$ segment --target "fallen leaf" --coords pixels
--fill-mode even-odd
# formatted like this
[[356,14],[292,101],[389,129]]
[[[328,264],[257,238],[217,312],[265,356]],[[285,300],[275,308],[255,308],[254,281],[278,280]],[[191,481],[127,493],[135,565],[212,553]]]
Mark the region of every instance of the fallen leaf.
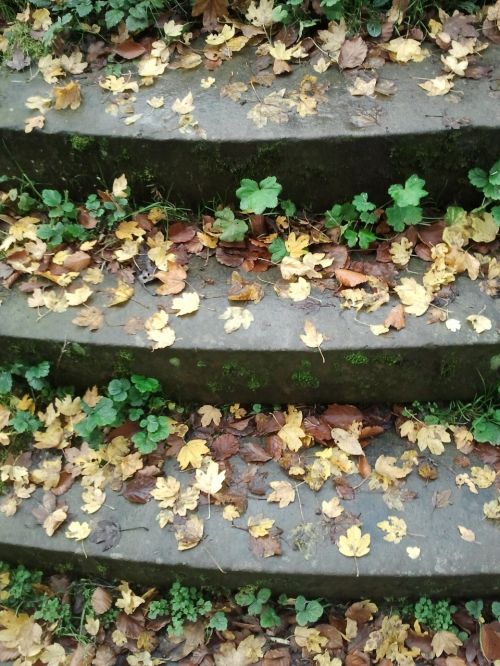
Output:
[[458,528],[460,535],[462,539],[468,542],[475,542],[476,536],[475,538],[475,533],[471,530],[463,526],[459,525]]
[[185,292],[180,296],[173,299],[172,305],[172,309],[177,310],[176,315],[179,316],[184,316],[188,314],[192,314],[198,310],[200,305],[200,300],[199,295],[195,292]]
[[300,334],[301,339],[305,345],[311,348],[319,348],[324,341],[324,337],[315,327],[313,323],[308,320],[306,320],[304,324],[304,334]]
[[469,315],[466,319],[470,324],[476,333],[480,334],[485,331],[492,329],[492,323],[489,318],[479,314],[475,315]]
[[339,537],[338,544],[338,548],[340,553],[347,557],[361,557],[367,555],[370,550],[370,542],[371,538],[369,534],[362,534],[361,530],[357,525],[353,525],[348,529],[346,534]]
[[269,483],[273,489],[273,491],[267,498],[267,502],[275,502],[279,503],[279,508],[284,508],[295,500],[295,488],[289,482],[283,481],[274,481]]

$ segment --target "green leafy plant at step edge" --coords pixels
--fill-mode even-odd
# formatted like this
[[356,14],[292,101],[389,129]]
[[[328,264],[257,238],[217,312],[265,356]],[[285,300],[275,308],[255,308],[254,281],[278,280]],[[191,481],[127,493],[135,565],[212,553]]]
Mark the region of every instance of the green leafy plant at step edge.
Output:
[[295,601],[296,618],[297,622],[300,626],[305,626],[310,623],[315,623],[320,619],[324,612],[324,605],[318,600],[308,600],[302,596],[298,596]]
[[[195,622],[201,617],[206,616],[212,609],[212,602],[204,598],[201,591],[194,587],[187,587],[176,581],[169,590],[168,597],[152,601],[149,606],[148,617],[154,619],[161,617],[169,616],[170,621],[166,628],[169,635],[178,635],[182,633],[183,626],[186,621]],[[223,624],[220,615],[217,615],[213,625]],[[211,628],[218,628],[216,625]]]
[[245,178],[241,180],[240,187],[236,190],[236,194],[240,201],[240,209],[245,212],[261,214],[267,210],[276,208],[278,205],[278,197],[282,190],[282,186],[277,181],[276,177],[270,176],[258,182],[253,180]]
[[[325,228],[340,228],[340,237],[352,248],[358,247],[366,250],[377,238],[373,227],[379,220],[382,210],[376,208],[375,204],[369,201],[367,192],[363,192],[354,196],[351,202],[336,204],[325,213]],[[411,175],[403,185],[399,184],[390,185],[388,191],[393,203],[385,209],[387,224],[396,232],[401,232],[408,226],[420,223],[423,218],[422,208],[419,203],[429,193],[424,189],[425,181],[416,175]]]
[[8,394],[12,392],[14,379],[19,378],[24,379],[30,388],[39,391],[47,387],[48,383],[47,380],[50,370],[50,363],[47,361],[43,361],[37,364],[28,366],[22,363],[15,363],[8,367],[0,367],[0,396]]
[[480,443],[489,443],[495,446],[500,446],[500,405],[498,397],[500,393],[500,387],[495,391],[476,396],[473,401],[466,403],[462,401],[453,401],[446,405],[440,405],[436,403],[421,403],[417,401],[412,403],[411,407],[405,407],[403,414],[409,417],[416,416],[425,423],[429,425],[443,424],[462,425],[467,425],[470,429],[475,440]]
[[[495,205],[495,202],[500,201],[500,158],[493,165],[488,172],[480,168],[474,168],[468,171],[468,177],[469,181],[483,196],[483,200],[480,206],[470,212],[473,214],[480,214],[485,212],[489,212],[497,226],[500,226],[500,205]],[[468,215],[464,208],[457,206],[450,206],[447,210],[444,218],[447,225],[462,224],[467,223]]]
[[168,417],[151,413],[165,407],[166,402],[159,394],[161,390],[161,386],[158,380],[140,375],[133,375],[129,378],[114,379],[109,383],[106,392],[95,405],[90,405],[83,401],[83,410],[87,416],[75,426],[75,432],[94,448],[101,446],[104,441],[104,428],[116,427],[122,424],[127,420],[138,422],[139,430],[131,438],[139,452],[146,454],[150,453],[156,449],[159,442],[167,439],[169,432],[169,422]]
[[272,595],[270,588],[261,588],[259,589],[254,586],[247,586],[240,589],[234,596],[235,601],[239,606],[246,607],[248,614],[259,618],[260,625],[263,629],[267,628],[271,628],[280,624],[280,619],[275,610],[269,603]]

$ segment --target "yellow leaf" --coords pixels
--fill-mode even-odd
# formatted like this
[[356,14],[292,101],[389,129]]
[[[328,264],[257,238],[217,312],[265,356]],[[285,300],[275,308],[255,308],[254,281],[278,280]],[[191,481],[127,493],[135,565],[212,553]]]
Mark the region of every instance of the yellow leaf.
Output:
[[465,318],[471,325],[475,332],[479,334],[487,330],[492,330],[492,324],[491,320],[487,317],[479,314],[472,314]]
[[107,307],[110,307],[122,304],[126,302],[133,296],[134,292],[133,286],[129,285],[123,281],[119,279],[117,286],[109,291],[112,297],[110,301],[108,302]]
[[491,520],[500,520],[500,498],[496,499],[486,503],[483,506],[483,512],[486,517]]
[[208,427],[212,422],[216,427],[220,424],[222,417],[222,412],[217,408],[211,405],[204,405],[199,408],[197,412],[201,417],[201,423],[202,427]]
[[428,56],[428,52],[422,49],[420,43],[416,40],[409,38],[399,37],[390,41],[381,47],[389,52],[391,60],[401,63],[406,63],[411,61],[415,62],[419,62]]
[[340,553],[347,557],[361,557],[367,555],[370,550],[370,542],[371,538],[369,534],[362,534],[361,529],[356,525],[352,525],[347,531],[346,535],[339,536],[338,547]]
[[404,520],[395,516],[388,516],[388,519],[377,523],[377,525],[382,531],[387,532],[383,539],[389,542],[398,544],[407,535],[407,526]]
[[150,492],[154,499],[158,501],[161,508],[173,508],[180,492],[180,483],[174,476],[165,477],[157,477],[156,482],[156,487]]
[[[127,185],[128,187],[126,175],[122,173],[122,175],[114,179],[112,189],[112,193],[114,198],[127,198]],[[138,235],[143,235],[141,234],[135,234]]]
[[302,422],[302,413],[290,407],[285,419],[285,425],[278,431],[278,435],[280,438],[291,451],[298,451],[304,444],[308,444],[310,440],[307,440],[307,435],[301,426]]
[[24,133],[31,133],[35,129],[43,129],[45,122],[45,115],[36,115],[38,116],[33,116],[26,119]]
[[52,18],[51,18],[49,10],[45,8],[37,9],[32,12],[32,21],[33,19],[32,29],[36,31],[41,30],[46,31],[52,23]]
[[200,86],[204,89],[207,89],[211,87],[216,82],[215,78],[208,76],[210,77],[202,78],[200,82]]
[[73,521],[69,524],[65,534],[66,538],[78,541],[81,541],[85,539],[89,536],[91,532],[91,528],[88,523],[84,522]]
[[268,536],[270,530],[273,526],[275,522],[273,519],[266,518],[262,516],[257,516],[255,517],[249,517],[247,524],[248,530],[251,535],[256,538]]
[[306,320],[304,324],[304,334],[299,335],[301,339],[305,345],[311,348],[319,348],[324,341],[324,337],[315,327],[313,323],[308,320]]
[[456,655],[458,652],[458,648],[463,645],[462,641],[453,633],[448,631],[437,631],[432,638],[432,647],[435,653],[436,657],[440,657],[443,652],[449,655]]
[[322,514],[326,517],[330,519],[335,518],[339,516],[343,513],[344,509],[340,504],[340,501],[338,497],[334,497],[328,501],[322,501],[321,510]]
[[[115,235],[118,239],[123,240],[128,239],[132,240],[136,237],[140,237],[144,236],[146,232],[141,228],[138,225],[136,220],[129,220],[127,221],[122,221],[115,231]],[[123,183],[122,179],[124,179],[124,190],[127,186],[127,181],[123,175],[120,179],[115,179],[113,196],[117,197],[126,196],[121,188]],[[116,184],[116,190],[114,189]]]
[[219,473],[219,465],[214,461],[210,459],[204,469],[196,469],[196,480],[194,485],[201,491],[207,494],[212,495],[218,492],[222,487],[226,474],[225,470]]
[[431,302],[432,297],[422,285],[418,284],[414,278],[410,278],[402,277],[400,284],[394,288],[404,306],[407,313],[419,316],[423,315],[427,310]]
[[297,282],[293,283],[289,285],[287,291],[285,292],[288,297],[295,302],[300,302],[305,300],[309,297],[311,290],[311,284],[302,277],[299,277]]
[[383,324],[380,324],[376,325],[370,325],[370,329],[373,334],[377,336],[382,335],[388,333],[390,329],[387,325]]
[[52,536],[55,532],[62,524],[66,520],[67,516],[66,508],[59,508],[54,511],[47,516],[43,523],[43,528],[48,536]]
[[201,467],[203,460],[203,456],[207,454],[210,450],[206,445],[206,440],[200,439],[193,439],[185,444],[179,451],[177,458],[181,469],[184,470],[190,466],[195,469],[199,469]]
[[458,524],[458,528],[461,538],[464,540],[468,542],[475,542],[476,537],[474,532],[468,528],[464,526]]
[[497,474],[496,471],[487,465],[483,467],[473,466],[471,469],[471,477],[473,481],[479,488],[484,489],[489,488],[495,482]]
[[66,299],[69,305],[72,307],[78,306],[86,302],[93,292],[87,285],[85,285],[71,292],[67,291],[65,293]]
[[415,546],[408,546],[406,549],[407,554],[410,559],[417,559],[420,555],[421,551],[419,547]]
[[122,581],[118,588],[122,596],[115,603],[116,607],[122,609],[127,615],[131,615],[139,606],[145,602],[144,598],[134,594],[130,587],[128,582]]
[[204,527],[203,522],[198,516],[192,516],[184,523],[175,528],[175,535],[177,543],[177,547],[179,551],[182,551],[190,549],[198,545],[203,536],[203,531]]
[[298,646],[304,648],[310,654],[317,654],[322,652],[328,643],[328,638],[322,635],[318,630],[313,628],[303,627],[296,625],[294,632],[294,639]]
[[223,517],[225,520],[232,521],[240,517],[240,512],[236,506],[232,504],[229,504],[224,507],[223,513]]
[[162,96],[154,96],[147,100],[147,104],[151,107],[155,109],[156,109],[160,108],[164,106],[164,97]]
[[365,455],[357,437],[350,432],[340,428],[333,428],[331,431],[331,435],[333,440],[338,447],[345,452],[352,455]]
[[291,232],[285,242],[285,246],[291,258],[299,259],[307,253],[307,248],[309,244],[310,240],[308,234],[300,234],[297,236],[295,232]]
[[186,292],[180,296],[173,299],[172,309],[177,310],[176,315],[178,316],[182,316],[196,312],[199,308],[200,304],[200,300],[199,295],[195,292]]
[[446,95],[454,87],[453,76],[448,74],[445,74],[426,81],[424,83],[420,83],[419,86],[426,91],[428,96],[439,96]]
[[55,98],[54,108],[57,110],[67,109],[68,107],[72,110],[78,109],[81,103],[81,91],[80,84],[75,81],[71,81],[65,86],[54,87],[53,91]]
[[104,319],[102,312],[96,307],[84,307],[80,312],[72,321],[73,324],[80,326],[85,327],[92,331],[98,330],[103,325]]
[[267,497],[267,502],[275,502],[279,503],[279,508],[284,508],[295,500],[295,488],[289,482],[283,481],[272,481],[269,485],[273,488],[273,492]]
[[445,426],[441,425],[425,425],[418,429],[416,442],[421,452],[427,449],[435,455],[441,455],[444,451],[444,443],[450,443],[451,439],[450,435],[447,431]]
[[239,328],[248,329],[251,324],[254,320],[253,314],[246,308],[235,306],[229,306],[219,318],[226,321],[224,325],[224,329],[228,334],[238,330]]
[[399,266],[405,266],[409,263],[411,256],[413,245],[409,239],[404,236],[397,242],[393,242],[390,247],[390,253],[393,263]]
[[172,111],[181,115],[190,114],[195,108],[193,101],[193,96],[190,91],[181,101],[178,97],[172,105]]
[[493,217],[490,213],[484,212],[480,215],[470,215],[469,218],[472,230],[471,236],[474,241],[480,243],[488,243],[494,241],[498,233],[498,227]]
[[221,45],[233,38],[235,35],[235,30],[234,26],[230,26],[229,24],[225,24],[222,29],[220,33],[213,33],[207,36],[206,43],[211,46],[216,46]]

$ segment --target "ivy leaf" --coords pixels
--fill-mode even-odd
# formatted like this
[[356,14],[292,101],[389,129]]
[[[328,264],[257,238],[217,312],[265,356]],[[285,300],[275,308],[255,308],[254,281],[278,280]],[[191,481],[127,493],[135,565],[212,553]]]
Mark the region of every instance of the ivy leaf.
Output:
[[422,198],[429,193],[424,189],[425,181],[417,176],[412,174],[406,181],[404,186],[396,184],[389,187],[388,192],[398,207],[418,206]]
[[234,213],[227,207],[222,210],[215,213],[216,220],[214,223],[214,228],[223,232],[220,236],[220,240],[227,242],[238,242],[243,240],[248,230],[248,226],[245,221],[235,218]]
[[240,200],[240,210],[261,214],[267,209],[272,209],[278,206],[278,197],[282,190],[282,186],[277,181],[276,177],[271,176],[262,180],[258,183],[251,179],[242,179],[240,186],[236,192],[236,194]]
[[269,245],[268,250],[271,254],[271,258],[272,262],[277,263],[281,262],[283,258],[289,254],[284,239],[280,237],[276,237]]

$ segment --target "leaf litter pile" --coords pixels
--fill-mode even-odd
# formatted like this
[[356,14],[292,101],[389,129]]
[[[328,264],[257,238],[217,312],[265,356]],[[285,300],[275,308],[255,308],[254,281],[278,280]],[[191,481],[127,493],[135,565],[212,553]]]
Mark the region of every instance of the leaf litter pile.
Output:
[[[196,105],[203,104],[207,89],[219,88],[219,96],[251,106],[246,116],[258,128],[274,123],[287,123],[291,117],[304,118],[318,113],[318,106],[324,102],[328,79],[324,76],[329,68],[337,68],[346,73],[346,89],[355,98],[387,99],[397,91],[394,82],[380,78],[385,62],[407,63],[424,61],[431,53],[425,42],[435,47],[440,56],[441,68],[433,78],[415,84],[416,90],[431,96],[449,95],[457,103],[461,95],[452,93],[456,80],[489,78],[493,68],[482,61],[485,49],[500,42],[500,1],[480,7],[473,5],[476,13],[466,14],[462,10],[467,3],[449,13],[435,5],[412,26],[410,14],[415,3],[394,0],[391,7],[377,10],[388,3],[376,2],[375,14],[367,23],[368,28],[346,24],[339,1],[276,4],[271,0],[236,3],[230,9],[226,0],[197,0],[192,9],[192,16],[183,17],[178,14],[179,2],[169,11],[161,1],[147,10],[148,0],[139,3],[141,8],[125,20],[124,12],[113,9],[106,13],[106,26],[89,23],[93,5],[90,1],[81,3],[59,2],[37,8],[29,6],[11,22],[0,23],[0,53],[7,68],[17,71],[30,68],[39,72],[50,88],[46,94],[31,96],[26,100],[27,109],[36,113],[25,120],[25,132],[42,129],[53,111],[75,111],[83,103],[86,74],[109,96],[104,110],[126,125],[140,124],[145,111],[135,106],[139,93],[146,90],[148,111],[154,110],[160,120],[171,120],[180,132],[207,135],[196,119]],[[167,99],[150,91],[152,85],[173,70],[192,70],[201,69],[199,90],[190,90],[183,98]],[[251,48],[256,58],[257,70],[248,80],[217,84],[217,70],[237,53]],[[306,62],[310,64],[311,71],[303,77],[298,89],[288,89],[282,82],[293,68]],[[380,108],[353,113],[350,120],[354,127],[363,128],[377,123]],[[154,26],[148,26],[147,16],[153,16],[158,7],[167,11],[158,13]],[[71,29],[77,30],[78,42],[71,40]],[[192,24],[193,18],[202,17],[203,25]],[[301,14],[302,8],[310,4],[310,13]],[[466,118],[454,122],[468,124]]]
[[[406,483],[414,477],[422,487],[436,483],[444,472],[439,457],[450,451],[455,491],[481,497],[482,514],[467,513],[467,525],[456,524],[456,534],[463,548],[481,548],[474,531],[483,520],[493,525],[500,517],[500,408],[493,394],[469,404],[428,405],[358,408],[354,405],[272,408],[255,405],[181,407],[166,400],[157,380],[138,375],[112,380],[104,390],[91,386],[83,395],[49,385],[50,364],[43,362],[33,367],[17,363],[0,371],[1,521],[14,520],[22,503],[29,503],[34,522],[50,538],[66,538],[85,556],[89,541],[106,551],[115,548],[126,530],[157,529],[171,533],[180,552],[204,547],[214,560],[214,544],[205,546],[205,532],[218,513],[237,535],[247,532],[249,558],[279,558],[283,549],[294,547],[307,559],[313,526],[341,557],[351,561],[355,577],[359,562],[384,542],[408,562],[418,560],[429,545],[425,535],[414,534],[405,517],[405,506],[419,496]],[[500,609],[497,601],[490,606],[478,600],[455,606],[422,598],[416,605],[400,603],[386,612],[367,600],[339,607],[320,600],[281,597],[273,601],[268,588],[244,587],[233,597],[174,584],[167,595],[122,581],[119,585],[70,580],[67,575],[55,575],[42,580],[40,573],[0,564],[0,659],[13,659],[15,664],[127,664],[142,665],[178,662],[187,666],[281,665],[293,664],[332,665],[435,663],[441,666],[486,665],[500,659]],[[117,518],[101,520],[98,513],[116,503],[117,493],[132,504],[157,504],[156,525],[121,528]],[[350,512],[350,504],[360,492],[370,492],[385,508],[386,518],[375,524],[363,524],[363,515]],[[301,512],[320,490],[329,487],[328,498],[318,502],[314,526],[300,521]],[[433,511],[445,511],[453,501],[452,488],[437,486],[432,496]],[[381,453],[377,439],[395,430],[407,445]],[[296,509],[298,524],[289,534],[282,531],[279,516]],[[260,513],[249,512],[250,498],[260,498]]]
[[[134,207],[125,175],[116,178],[110,190],[99,190],[79,204],[72,201],[67,192],[25,186],[5,177],[4,182],[13,184],[0,191],[0,277],[6,289],[18,288],[27,295],[27,305],[37,310],[40,317],[74,310],[73,324],[95,332],[106,325],[106,309],[118,310],[145,287],[157,308],[119,323],[129,335],[145,335],[153,350],[176,346],[175,320],[182,317],[192,321],[195,331],[197,310],[215,306],[189,285],[189,269],[196,261],[213,262],[234,269],[227,276],[227,306],[218,309],[221,331],[230,334],[259,324],[251,308],[267,295],[263,285],[270,285],[283,301],[301,305],[320,304],[322,295],[338,297],[342,309],[372,313],[391,301],[395,304],[383,320],[367,324],[374,335],[396,334],[407,325],[407,318],[426,316],[429,325],[446,327],[451,336],[464,326],[479,336],[495,328],[495,322],[483,314],[484,306],[461,321],[453,316],[454,282],[461,274],[476,282],[488,301],[497,297],[500,269],[497,258],[500,215],[500,161],[487,171],[477,168],[469,171],[469,180],[482,194],[481,205],[469,212],[458,206],[449,206],[444,214],[422,206],[427,194],[424,180],[415,175],[389,188],[390,203],[380,207],[370,201],[367,193],[359,193],[349,202],[336,203],[320,217],[298,212],[292,201],[281,198],[282,187],[272,175],[258,182],[245,178],[236,192],[240,208],[218,205],[199,217],[160,201],[140,208]],[[305,347],[320,351],[324,339],[334,338],[335,331],[317,330],[313,318],[305,316],[300,339]],[[269,279],[262,275],[271,268]]]

